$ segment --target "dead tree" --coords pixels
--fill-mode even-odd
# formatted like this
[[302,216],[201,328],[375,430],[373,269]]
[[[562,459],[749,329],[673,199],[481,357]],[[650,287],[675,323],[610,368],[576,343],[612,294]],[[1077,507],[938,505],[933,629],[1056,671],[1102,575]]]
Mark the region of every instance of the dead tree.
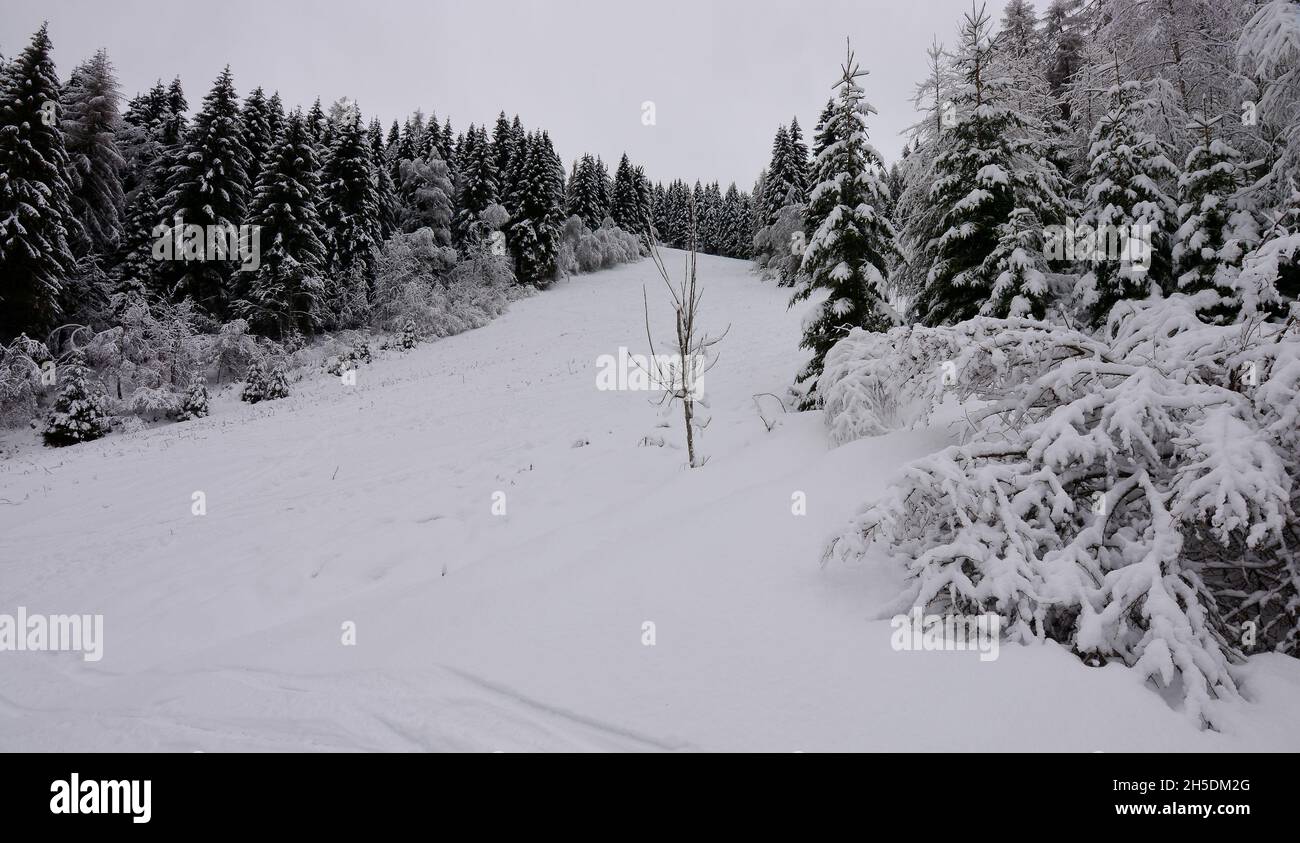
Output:
[[658,403],[680,401],[682,405],[689,464],[692,468],[703,466],[705,460],[697,460],[695,448],[695,431],[708,425],[706,420],[702,425],[697,419],[696,404],[707,407],[702,394],[702,376],[717,363],[718,357],[711,349],[726,336],[730,326],[716,337],[706,335],[697,323],[703,290],[698,284],[696,268],[697,263],[695,213],[692,201],[690,209],[690,221],[687,262],[682,280],[674,284],[659,252],[653,234],[647,238],[651,258],[670,295],[675,315],[674,352],[663,359],[656,352],[650,324],[648,297],[643,284],[643,299],[647,337],[650,346],[649,369],[650,383],[659,385],[664,391]]

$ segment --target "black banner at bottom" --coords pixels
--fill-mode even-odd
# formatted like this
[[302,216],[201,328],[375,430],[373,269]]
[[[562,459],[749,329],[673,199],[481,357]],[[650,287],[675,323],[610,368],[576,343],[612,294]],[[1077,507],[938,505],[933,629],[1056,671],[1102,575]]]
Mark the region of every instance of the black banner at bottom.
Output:
[[117,831],[259,829],[328,830],[414,822],[488,821],[494,828],[605,824],[611,810],[645,829],[661,823],[680,832],[682,816],[706,818],[733,828],[815,818],[833,826],[852,816],[854,824],[872,820],[982,826],[988,816],[1182,827],[1195,823],[1218,832],[1242,829],[1253,823],[1283,823],[1290,814],[1283,800],[1294,800],[1294,755],[961,754],[903,755],[638,755],[557,757],[545,755],[263,755],[198,753],[190,755],[98,754],[15,754],[0,756],[0,807],[6,827]]

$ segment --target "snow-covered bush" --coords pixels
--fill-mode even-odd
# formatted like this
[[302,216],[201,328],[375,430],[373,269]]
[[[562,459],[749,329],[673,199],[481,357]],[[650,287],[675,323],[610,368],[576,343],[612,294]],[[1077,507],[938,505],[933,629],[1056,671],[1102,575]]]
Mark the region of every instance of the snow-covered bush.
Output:
[[416,347],[419,341],[417,329],[414,321],[409,319],[403,329],[400,341],[400,346],[405,350],[410,350]]
[[84,358],[79,352],[74,352],[59,367],[60,392],[48,417],[43,436],[46,446],[60,447],[98,439],[110,432],[112,427],[108,403],[99,384],[86,366]]
[[243,319],[236,319],[222,325],[217,334],[211,340],[208,368],[215,383],[223,383],[229,380],[245,377],[251,365],[260,359],[262,353],[255,338],[249,333],[249,323]]
[[145,421],[153,422],[162,420],[178,413],[185,398],[166,388],[139,387],[131,396],[127,403],[131,412]]
[[[187,381],[191,373],[202,366],[208,340],[197,332],[193,303],[188,301],[180,305],[148,304],[140,294],[116,295],[112,300],[116,325],[89,336],[83,348],[88,362],[118,401],[129,406],[137,389],[180,389]],[[83,329],[76,336],[86,336],[90,331]]]
[[17,336],[7,348],[0,343],[0,428],[26,424],[37,416],[40,399],[49,386],[42,382],[43,368],[53,364],[53,358],[45,345],[24,335]]
[[760,229],[754,236],[755,265],[764,277],[774,279],[782,286],[793,286],[801,268],[805,246],[804,236],[807,208],[803,203],[792,203],[782,207],[775,222]]
[[287,377],[284,367],[280,365],[275,365],[266,381],[265,392],[264,396],[265,400],[276,400],[289,396],[289,389]]
[[[884,415],[879,392],[935,401],[950,389],[967,409],[964,442],[908,465],[884,498],[865,507],[826,549],[826,558],[887,557],[905,568],[909,585],[898,606],[939,605],[964,613],[997,612],[1013,641],[1058,640],[1092,663],[1116,658],[1180,696],[1191,718],[1213,724],[1212,699],[1239,695],[1229,664],[1249,649],[1295,651],[1300,611],[1300,561],[1295,554],[1300,405],[1300,333],[1273,322],[1212,327],[1196,317],[1214,291],[1127,304],[1114,310],[1104,340],[1063,328],[1025,320],[978,319],[949,328],[888,333],[861,377],[843,371],[870,350],[856,333],[836,352],[835,419],[841,441]],[[1242,635],[1248,621],[1260,637]],[[903,340],[891,354],[888,337]]]

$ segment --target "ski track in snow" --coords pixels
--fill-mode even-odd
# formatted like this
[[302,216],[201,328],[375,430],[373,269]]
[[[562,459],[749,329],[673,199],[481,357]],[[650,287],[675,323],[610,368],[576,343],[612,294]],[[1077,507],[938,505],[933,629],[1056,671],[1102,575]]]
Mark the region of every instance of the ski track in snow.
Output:
[[[797,369],[799,311],[787,312],[788,291],[758,282],[742,262],[702,255],[703,323],[713,333],[731,324],[718,365],[704,378],[713,420],[699,442],[709,464],[686,471],[678,409],[663,417],[645,393],[597,391],[597,356],[646,352],[641,299],[644,283],[661,330],[671,317],[650,261],[583,276],[521,301],[491,325],[364,366],[351,389],[320,373],[305,378],[285,400],[248,407],[231,388],[213,399],[213,416],[56,451],[23,444],[0,468],[0,521],[0,612],[104,614],[104,659],[90,664],[74,653],[0,653],[0,750],[673,751],[712,750],[1300,750],[1300,666],[1284,657],[1254,658],[1246,670],[1251,703],[1232,703],[1224,734],[1198,732],[1125,668],[1087,669],[1058,646],[1003,647],[999,660],[985,664],[973,653],[894,653],[889,626],[871,614],[897,590],[896,574],[875,566],[818,568],[823,542],[904,463],[947,442],[944,430],[907,431],[830,450],[819,413],[790,414],[769,434],[754,409],[754,393],[780,393]],[[807,494],[808,515],[791,515],[794,491]],[[357,646],[340,644],[344,621],[356,623]],[[207,515],[190,514],[194,491],[206,493]],[[642,646],[642,623],[655,623],[656,646]],[[491,515],[496,491],[506,493],[507,515]],[[666,438],[666,447],[641,446],[647,434]],[[669,268],[680,270],[682,253],[667,252]]]

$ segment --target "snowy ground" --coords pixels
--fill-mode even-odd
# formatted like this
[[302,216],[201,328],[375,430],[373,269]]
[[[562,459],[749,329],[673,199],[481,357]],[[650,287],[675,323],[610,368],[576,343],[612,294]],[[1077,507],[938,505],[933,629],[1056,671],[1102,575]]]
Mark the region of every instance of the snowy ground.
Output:
[[[224,393],[211,417],[62,450],[24,448],[1,464],[0,527],[0,612],[104,614],[104,658],[90,664],[74,653],[0,652],[0,750],[1105,750],[1300,750],[1300,661],[1258,658],[1247,667],[1250,701],[1231,705],[1224,734],[1201,733],[1121,666],[1090,669],[1056,646],[1002,647],[999,660],[983,663],[975,653],[894,652],[888,622],[872,618],[898,585],[886,570],[817,566],[824,539],[900,465],[945,441],[943,431],[906,432],[830,450],[819,414],[790,415],[769,434],[754,409],[753,394],[780,391],[797,367],[798,315],[785,311],[786,291],[758,283],[741,261],[701,257],[706,326],[732,325],[718,366],[705,378],[714,418],[702,441],[707,467],[688,472],[676,429],[663,429],[645,394],[595,390],[595,360],[624,346],[644,353],[640,285],[664,302],[649,261],[579,278],[519,303],[492,325],[365,366],[354,388],[318,374],[279,402],[248,407]],[[795,491],[807,493],[808,515],[790,513]],[[206,494],[207,515],[191,515],[193,492]],[[356,646],[340,643],[347,621],[356,623]],[[668,437],[668,448],[640,446],[646,435]],[[645,622],[655,623],[656,645],[642,645]],[[506,515],[491,513],[497,491],[505,493]]]

